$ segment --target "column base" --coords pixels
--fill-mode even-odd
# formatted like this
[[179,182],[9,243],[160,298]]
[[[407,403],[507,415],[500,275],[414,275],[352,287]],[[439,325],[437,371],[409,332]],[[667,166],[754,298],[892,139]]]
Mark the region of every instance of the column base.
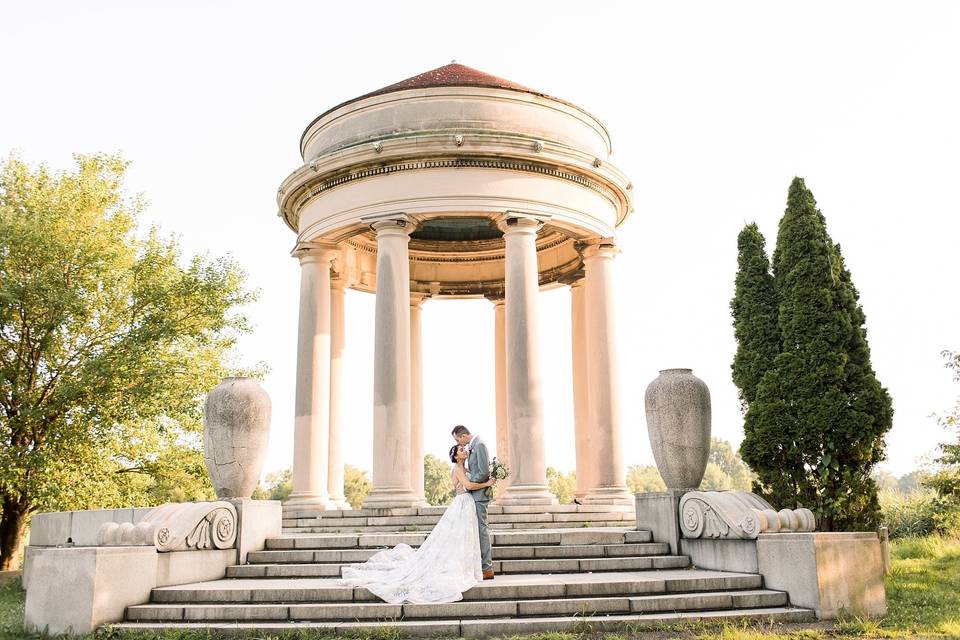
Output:
[[418,507],[423,506],[424,500],[416,496],[407,488],[400,489],[375,489],[367,496],[362,505],[362,509],[405,508]]
[[499,504],[508,506],[527,505],[549,505],[558,504],[557,498],[549,489],[548,485],[532,484],[523,485],[517,484],[512,484],[495,500]]
[[588,491],[581,497],[577,498],[585,505],[623,505],[634,506],[635,502],[634,496],[624,484],[620,486],[604,487],[595,488]]
[[307,510],[316,510],[320,511],[333,510],[338,510],[339,508],[329,495],[308,493],[294,493],[282,504],[287,507],[303,508]]
[[342,511],[352,510],[352,506],[350,504],[344,496],[331,496],[330,501],[334,503],[337,510],[344,510]]

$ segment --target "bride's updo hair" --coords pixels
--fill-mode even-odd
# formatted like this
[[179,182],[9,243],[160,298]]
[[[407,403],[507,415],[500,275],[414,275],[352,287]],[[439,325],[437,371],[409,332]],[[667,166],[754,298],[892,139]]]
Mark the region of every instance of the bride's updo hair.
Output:
[[455,464],[457,463],[457,452],[460,446],[461,445],[454,445],[450,450],[449,455],[450,461]]

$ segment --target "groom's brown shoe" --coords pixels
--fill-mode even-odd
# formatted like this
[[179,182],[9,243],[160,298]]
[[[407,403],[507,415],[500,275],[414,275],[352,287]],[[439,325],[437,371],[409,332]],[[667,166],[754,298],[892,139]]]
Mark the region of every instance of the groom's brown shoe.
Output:
[[494,572],[492,569],[490,570],[483,571],[483,580],[493,580],[494,578]]

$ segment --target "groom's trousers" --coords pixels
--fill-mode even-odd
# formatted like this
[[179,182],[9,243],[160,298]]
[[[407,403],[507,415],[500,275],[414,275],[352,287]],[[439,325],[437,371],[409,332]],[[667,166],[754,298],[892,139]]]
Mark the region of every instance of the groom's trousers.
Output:
[[475,501],[478,523],[481,556],[481,570],[487,571],[492,569],[492,557],[487,515],[488,501]]

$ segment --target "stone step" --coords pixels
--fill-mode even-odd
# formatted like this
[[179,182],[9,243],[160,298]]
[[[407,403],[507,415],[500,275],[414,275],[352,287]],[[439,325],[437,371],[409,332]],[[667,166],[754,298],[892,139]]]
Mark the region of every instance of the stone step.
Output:
[[[433,528],[433,524],[411,525],[369,525],[352,527],[333,525],[329,526],[283,527],[282,532],[286,534],[319,533],[327,533],[331,534],[377,532],[381,533],[394,532],[430,532]],[[569,528],[605,528],[623,526],[623,521],[595,521],[591,522],[580,522],[504,523],[489,524],[490,530],[519,530]]]
[[[759,589],[762,582],[760,575],[693,569],[665,569],[661,570],[558,574],[554,575],[532,574],[502,575],[491,581],[485,581],[464,593],[464,601],[495,600],[540,600],[544,599],[647,595],[728,590]],[[366,589],[343,587],[333,578],[257,578],[251,579],[224,579],[178,586],[156,588],[152,592],[152,602],[156,604],[245,603],[315,603],[376,602],[377,598]]]
[[154,604],[132,606],[127,609],[127,620],[136,622],[151,621],[258,621],[409,620],[496,617],[596,615],[782,607],[788,603],[785,592],[766,590],[740,591],[689,593],[633,597],[573,598],[522,601],[516,600],[464,602],[429,604],[345,603],[339,604],[234,604],[206,605]]
[[[498,546],[554,545],[607,545],[629,543],[647,543],[653,538],[649,531],[639,531],[622,528],[582,528],[571,529],[500,531],[491,531],[491,545]],[[418,546],[427,538],[429,532],[393,532],[386,533],[303,534],[289,535],[266,539],[266,548],[270,550],[313,549],[339,549],[391,547],[401,543]]]
[[[314,518],[332,519],[337,518],[385,517],[416,516],[439,516],[446,510],[445,506],[431,506],[415,508],[398,508],[343,510],[331,510],[327,511],[284,505],[281,516],[285,519]],[[522,506],[506,506],[491,504],[488,508],[488,515],[505,514],[581,513],[627,513],[634,516],[634,505],[578,505],[574,504]]]
[[[493,560],[513,560],[543,558],[581,558],[668,555],[670,546],[666,543],[620,543],[622,544],[495,546],[491,547]],[[349,563],[363,562],[382,549],[376,548],[352,548],[354,549],[278,550],[255,551],[248,554],[249,566],[260,564]]]
[[[690,562],[688,556],[676,556],[656,555],[652,556],[600,558],[558,558],[499,560],[493,560],[493,570],[498,574],[529,573],[560,573],[647,570],[681,568],[689,566]],[[352,565],[348,562],[340,563],[297,563],[293,562],[264,564],[261,555],[251,558],[252,564],[228,567],[226,578],[299,577],[339,577],[343,567]],[[265,552],[276,554],[298,554],[304,552]]]
[[756,609],[740,608],[715,611],[699,611],[596,616],[585,618],[581,616],[498,618],[479,618],[474,616],[447,620],[403,620],[389,619],[382,622],[318,622],[222,622],[215,625],[208,621],[128,622],[112,625],[113,628],[159,632],[169,630],[208,630],[218,635],[251,636],[262,637],[267,634],[283,635],[293,631],[314,630],[330,635],[357,637],[366,633],[381,637],[385,630],[396,631],[399,636],[480,638],[543,632],[583,631],[597,632],[663,628],[672,625],[687,625],[698,622],[710,622],[756,620],[767,622],[797,623],[816,621],[813,610],[789,607],[769,607]]
[[[431,526],[440,521],[442,515],[375,516],[359,517],[345,515],[341,517],[284,518],[281,525],[286,529],[293,529],[327,527],[338,528],[375,527],[394,526],[398,527],[413,526]],[[612,522],[619,526],[626,522],[631,524],[635,521],[632,512],[598,512],[547,513],[489,514],[488,521],[490,525],[509,524],[576,523]]]

